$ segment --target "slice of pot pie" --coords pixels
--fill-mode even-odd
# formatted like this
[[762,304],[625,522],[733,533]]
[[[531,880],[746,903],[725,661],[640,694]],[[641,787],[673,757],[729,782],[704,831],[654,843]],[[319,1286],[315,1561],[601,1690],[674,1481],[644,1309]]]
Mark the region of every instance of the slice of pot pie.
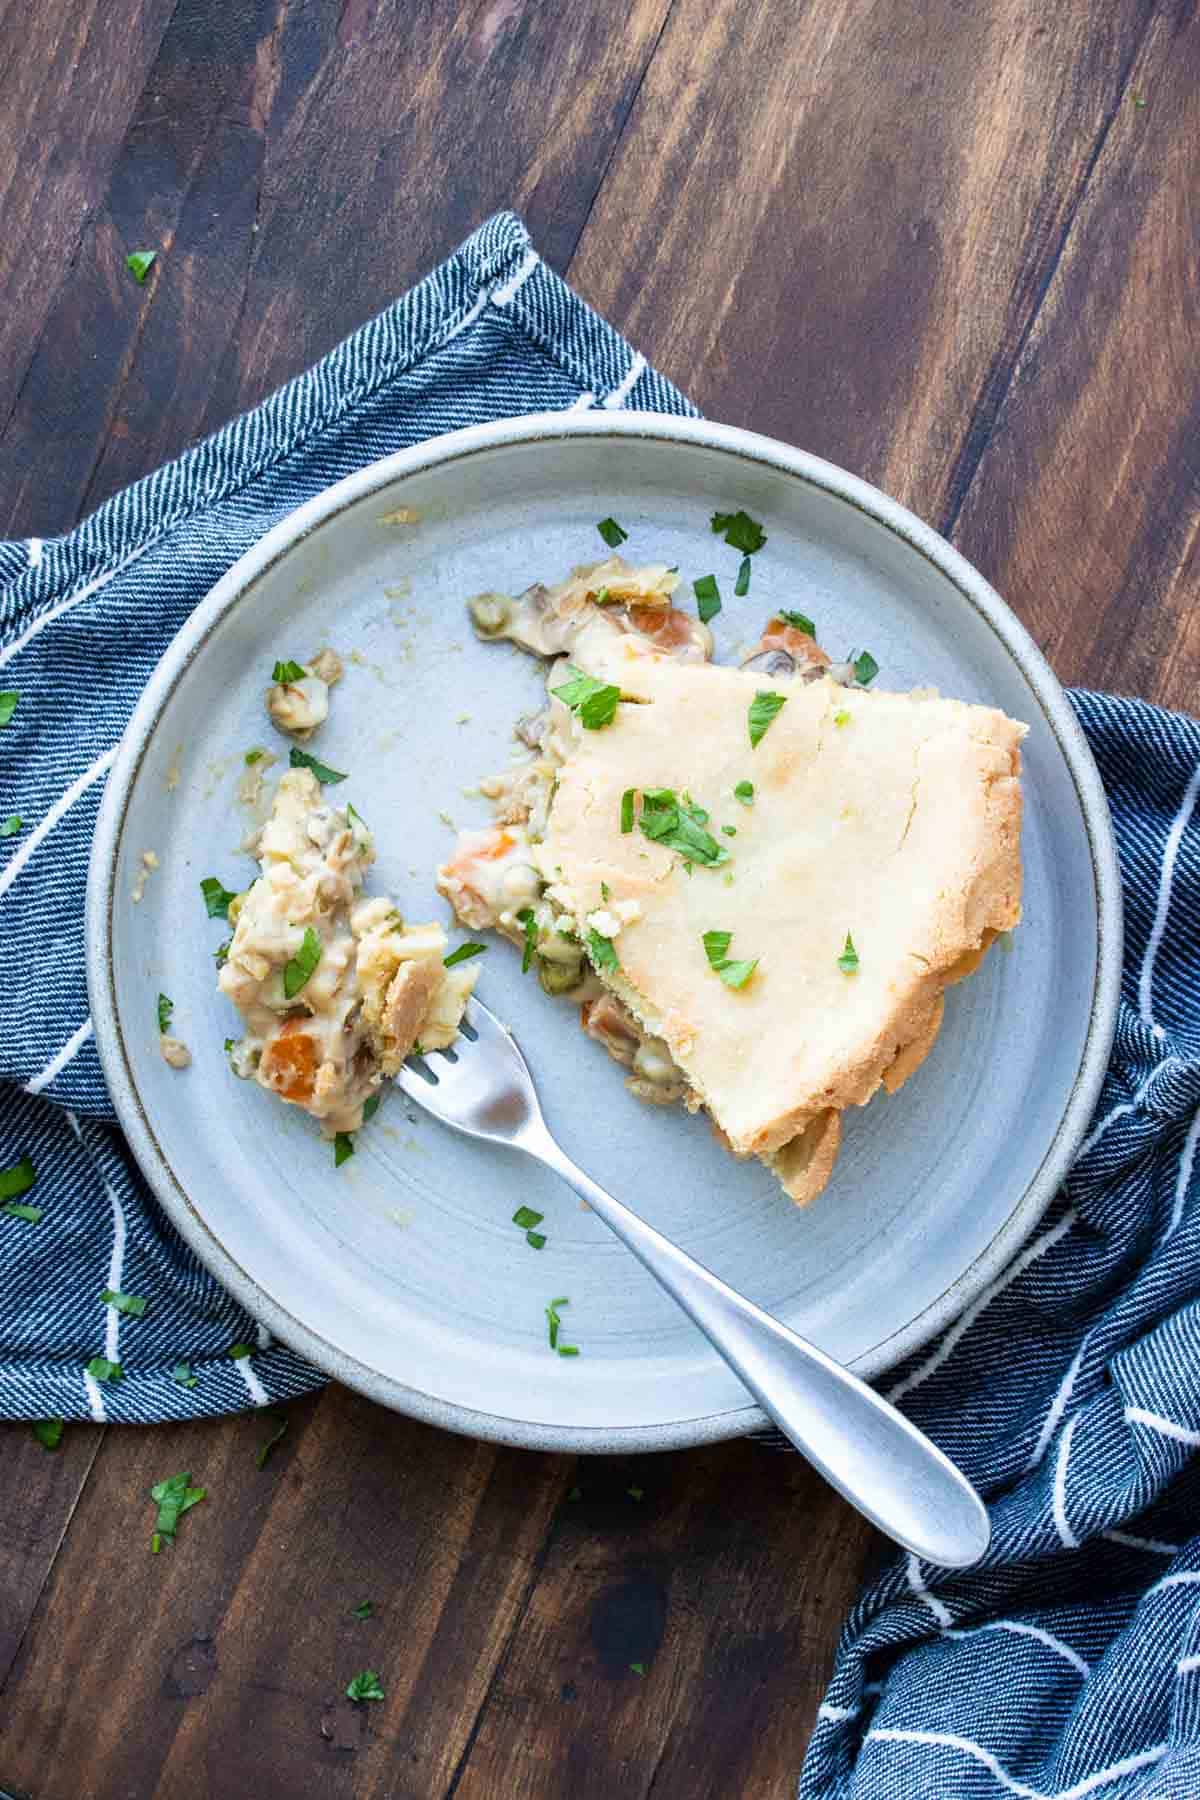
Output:
[[318,1118],[327,1134],[355,1131],[362,1123],[364,1106],[419,1043],[425,1049],[445,1048],[454,1039],[477,972],[471,967],[444,967],[447,939],[440,924],[407,924],[391,899],[362,895],[363,877],[375,857],[372,835],[352,806],[331,806],[311,770],[296,767],[284,773],[256,847],[262,874],[228,906],[234,930],[218,984],[244,1017],[245,1035],[229,1048],[233,1070]]
[[[827,1182],[837,1155],[843,1109],[901,1085],[929,1052],[941,1023],[944,989],[975,968],[995,936],[1018,923],[1021,892],[1019,746],[1026,729],[997,710],[938,697],[866,689],[874,664],[831,664],[808,631],[778,616],[745,668],[716,667],[696,653],[695,630],[671,623],[669,592],[653,609],[653,633],[642,632],[633,601],[597,600],[598,572],[578,571],[565,615],[560,598],[570,584],[512,603],[504,634],[570,658],[551,667],[547,715],[519,730],[534,752],[524,764],[484,785],[498,814],[494,828],[465,835],[438,882],[467,924],[493,924],[522,945],[548,989],[577,997],[585,1030],[628,1066],[638,1095],[704,1109],[734,1155],[762,1157],[796,1201],[810,1200]],[[492,636],[499,598],[490,595],[483,628]]]

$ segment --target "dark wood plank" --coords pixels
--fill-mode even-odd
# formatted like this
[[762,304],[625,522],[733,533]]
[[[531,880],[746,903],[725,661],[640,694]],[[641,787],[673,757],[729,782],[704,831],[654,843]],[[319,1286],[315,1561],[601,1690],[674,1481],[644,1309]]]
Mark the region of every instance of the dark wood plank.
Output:
[[[305,367],[434,264],[491,211],[513,203],[523,209],[544,253],[564,263],[573,249],[667,13],[669,0],[634,0],[615,32],[607,0],[583,0],[570,8],[524,7],[513,0],[471,0],[457,8],[388,0],[253,0],[234,8],[187,0],[173,18],[70,283],[63,287],[0,444],[0,461],[8,470],[0,530],[53,532]],[[143,290],[122,267],[127,248],[158,246],[160,263]],[[46,125],[67,157],[67,119],[52,108]]]
[[1040,0],[937,0],[915,7],[818,0],[796,7],[678,0],[570,272],[571,279],[710,414],[796,442],[875,481],[936,524],[945,519],[972,467],[1060,249],[1151,13],[1151,0],[1113,0],[1104,7],[1043,5]]
[[[29,1424],[0,1424],[0,1501],[6,1526],[0,1534],[0,1690],[1,1694],[50,1570],[59,1551],[103,1436],[101,1428],[83,1424],[65,1433],[58,1452],[49,1452],[34,1438]],[[0,1754],[0,1783],[3,1779],[3,1758]]]
[[78,4],[26,6],[11,0],[0,23],[0,213],[5,225],[0,261],[0,428],[7,420],[38,343],[60,295],[75,279],[75,259],[176,0],[78,0]]
[[[261,1472],[254,1455],[271,1427],[262,1414],[211,1424],[109,1430],[0,1706],[0,1779],[44,1800],[190,1800],[285,1796],[433,1796],[445,1793],[539,1564],[551,1516],[571,1474],[565,1460],[494,1450],[400,1419],[339,1388],[289,1407],[290,1433]],[[185,1517],[175,1546],[152,1556],[150,1485],[184,1468],[210,1497]],[[366,1667],[379,1671],[388,1699],[369,1708],[352,1706],[343,1695],[350,1677]],[[369,1598],[373,1617],[359,1622],[352,1608]]]
[[1164,6],[1136,64],[1102,147],[1080,213],[957,521],[956,538],[1028,623],[1062,679],[1137,694],[1195,712],[1200,671],[1200,276],[1197,263],[1196,196],[1200,189],[1200,20],[1193,5]]
[[860,1521],[798,1457],[742,1441],[682,1455],[581,1462],[576,1479],[580,1497],[561,1506],[546,1561],[511,1652],[500,1668],[454,1800],[640,1800],[652,1792],[655,1800],[789,1800],[845,1612],[860,1584],[868,1536]]

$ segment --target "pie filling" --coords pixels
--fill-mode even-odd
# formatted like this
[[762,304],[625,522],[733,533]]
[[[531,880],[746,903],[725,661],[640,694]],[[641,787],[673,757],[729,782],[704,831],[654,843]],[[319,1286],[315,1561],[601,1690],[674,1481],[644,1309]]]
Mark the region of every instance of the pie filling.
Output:
[[[807,1201],[826,1184],[838,1152],[843,1108],[899,1087],[925,1057],[941,1026],[943,989],[976,967],[992,940],[1020,919],[1018,742],[1026,729],[990,708],[966,706],[923,690],[908,696],[869,691],[859,677],[863,661],[834,664],[793,614],[773,617],[739,671],[713,665],[709,629],[671,604],[679,576],[659,564],[635,569],[615,555],[550,588],[538,584],[516,599],[491,592],[469,603],[476,632],[548,659],[546,708],[515,726],[526,755],[480,785],[495,822],[461,834],[437,881],[464,926],[495,929],[515,943],[547,992],[576,1001],[583,1030],[629,1071],[626,1085],[642,1100],[708,1110],[716,1134],[735,1155],[760,1155],[795,1200]],[[866,865],[895,858],[898,924],[890,928],[886,883]],[[696,732],[694,797],[688,786],[687,740]],[[842,903],[844,865],[847,919],[825,916]]]
[[451,1044],[478,971],[472,966],[443,967],[448,940],[440,924],[407,924],[390,898],[363,895],[364,876],[374,859],[373,836],[353,808],[329,805],[313,772],[298,767],[284,773],[254,850],[262,873],[228,908],[234,931],[219,977],[220,988],[243,1016],[245,1035],[228,1047],[233,1070],[319,1119],[327,1134],[355,1131],[362,1123],[364,1106],[418,1044],[427,1050]]

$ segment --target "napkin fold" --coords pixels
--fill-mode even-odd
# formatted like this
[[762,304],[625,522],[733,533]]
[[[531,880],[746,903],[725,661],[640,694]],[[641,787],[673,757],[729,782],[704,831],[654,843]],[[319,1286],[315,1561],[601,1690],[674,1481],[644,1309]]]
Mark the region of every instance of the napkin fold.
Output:
[[[885,1800],[1017,1795],[1023,1800],[1084,1800],[1084,1795],[1200,1796],[1200,1220],[1195,1144],[1200,1133],[1200,956],[1194,924],[1200,910],[1200,725],[1136,701],[1079,693],[1072,698],[1100,766],[1117,827],[1127,912],[1126,967],[1118,1035],[1101,1103],[1072,1175],[1024,1251],[944,1335],[880,1384],[970,1473],[990,1502],[994,1539],[984,1566],[954,1576],[901,1556],[869,1587],[848,1622],[800,1781],[801,1800]],[[228,1412],[305,1392],[324,1377],[262,1331],[214,1282],[161,1215],[115,1126],[92,1038],[84,973],[83,910],[87,859],[103,785],[137,696],[171,638],[209,588],[270,527],[333,481],[388,453],[460,426],[532,411],[600,406],[692,413],[690,403],[542,263],[518,218],[491,218],[438,270],[296,381],[178,460],[110,501],[64,538],[0,543],[0,691],[19,696],[0,737],[0,813],[22,821],[0,844],[0,908],[5,980],[0,986],[0,1168],[30,1158],[38,1179],[15,1203],[41,1213],[36,1220],[0,1208],[0,1417],[153,1421]],[[153,1298],[145,1317],[130,1319],[100,1299],[105,1288]],[[122,1366],[118,1380],[87,1370],[94,1357]]]

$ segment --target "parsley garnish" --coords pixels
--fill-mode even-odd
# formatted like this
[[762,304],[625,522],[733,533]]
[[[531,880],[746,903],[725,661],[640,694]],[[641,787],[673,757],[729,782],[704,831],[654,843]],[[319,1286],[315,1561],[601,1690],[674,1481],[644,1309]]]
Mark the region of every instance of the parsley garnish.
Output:
[[612,723],[621,696],[619,687],[601,682],[568,665],[568,669],[571,679],[564,685],[550,691],[573,711],[577,712],[581,723],[585,729],[600,729]]
[[54,1451],[58,1449],[63,1435],[65,1422],[59,1418],[32,1421],[32,1430],[35,1437],[47,1451]]
[[338,784],[348,778],[346,773],[337,771],[322,763],[315,757],[293,746],[290,751],[289,761],[292,768],[305,768],[310,770],[320,785]]
[[588,954],[595,968],[613,972],[619,971],[620,965],[616,950],[611,940],[599,933],[593,928],[588,931],[585,944]]
[[10,723],[19,700],[19,692],[11,690],[0,691],[0,727],[6,726]]
[[44,1209],[35,1205],[19,1202],[6,1202],[0,1205],[0,1213],[35,1225],[41,1221]]
[[755,521],[742,509],[734,513],[713,513],[711,521],[712,532],[722,536],[727,544],[749,556],[758,551],[766,542],[767,538],[759,523]]
[[610,516],[598,522],[597,528],[604,542],[612,549],[618,548],[628,537],[628,533]]
[[286,1417],[278,1414],[272,1414],[272,1420],[276,1428],[268,1439],[261,1445],[256,1454],[256,1464],[260,1471],[264,1468],[274,1449],[286,1434],[289,1422]]
[[113,1307],[118,1312],[129,1316],[140,1317],[147,1313],[148,1301],[141,1297],[116,1291],[106,1287],[101,1294],[101,1301]]
[[160,1034],[165,1034],[169,1029],[173,1013],[173,1003],[170,998],[159,992],[157,999],[157,1020]]
[[354,1702],[369,1702],[382,1701],[386,1698],[378,1674],[371,1670],[365,1670],[354,1676],[347,1686],[345,1692],[347,1697]]
[[702,934],[702,942],[710,966],[727,986],[736,989],[743,987],[753,974],[759,959],[746,961],[730,960],[727,954],[731,944],[732,932],[714,930]]
[[569,1305],[569,1298],[561,1297],[552,1300],[544,1311],[548,1322],[549,1344],[551,1349],[557,1349],[561,1322],[558,1307]]
[[234,892],[226,889],[216,877],[209,877],[202,880],[200,885],[208,917],[228,919],[229,904],[237,896]]
[[180,1361],[173,1368],[171,1373],[173,1382],[187,1389],[194,1389],[198,1384],[198,1379],[192,1372],[190,1365],[186,1362]]
[[620,820],[620,829],[622,834],[628,834],[632,832],[634,823],[634,804],[635,790],[631,788],[624,791],[621,801]]
[[629,1664],[630,1670],[639,1676],[644,1677],[646,1672],[644,1663],[638,1662],[633,1662]]
[[787,702],[787,697],[768,690],[759,690],[750,705],[748,716],[749,739],[752,748],[757,746],[775,717]]
[[644,1489],[636,1485],[630,1485],[626,1490],[627,1495],[638,1503],[644,1498]]
[[546,1235],[530,1229],[526,1234],[526,1241],[533,1249],[540,1250],[544,1247],[547,1240]]
[[290,1000],[303,989],[319,965],[322,955],[322,943],[311,926],[305,928],[302,944],[298,952],[285,966],[283,974],[283,984],[285,997]]
[[123,1378],[123,1368],[120,1362],[110,1360],[100,1355],[90,1360],[86,1366],[86,1372],[99,1382],[117,1381]]
[[868,685],[879,671],[878,663],[869,651],[864,650],[852,663],[857,681],[864,686]]
[[157,260],[158,252],[154,250],[139,250],[128,254],[125,260],[126,269],[132,274],[139,285],[144,285],[151,268]]
[[228,955],[232,945],[232,937],[223,942],[214,953],[214,960],[218,969],[223,967],[228,958]]
[[520,910],[516,915],[517,920],[524,926],[524,940],[521,973],[527,972],[531,964],[538,942],[538,925],[535,913],[532,908],[527,907]]
[[13,814],[6,817],[0,825],[0,838],[9,838],[20,832],[23,826],[23,821],[19,814]]
[[735,596],[744,596],[749,590],[751,575],[751,560],[749,555],[745,555],[740,565],[734,588]]
[[707,574],[693,582],[693,589],[697,603],[697,611],[701,622],[706,624],[721,611],[722,604],[715,575]]
[[335,1168],[340,1166],[355,1154],[355,1149],[352,1136],[346,1132],[337,1132],[334,1138],[334,1152]]
[[352,1609],[352,1616],[361,1621],[365,1621],[371,1617],[373,1612],[373,1603],[369,1600],[364,1600]]
[[308,678],[310,671],[292,659],[287,660],[277,660],[272,671],[272,681],[277,684],[288,684],[297,682]]
[[260,747],[255,747],[245,753],[244,758],[244,763],[247,767],[252,766],[264,757],[265,751]]
[[737,830],[734,826],[724,825],[720,828],[723,834],[732,837],[737,836]]
[[849,931],[846,936],[844,949],[837,960],[838,966],[845,974],[852,974],[858,971],[859,965],[859,957]]
[[229,1347],[228,1356],[233,1360],[238,1361],[247,1359],[253,1355],[253,1346],[243,1342],[238,1342]]
[[748,807],[754,805],[755,792],[753,783],[747,780],[742,780],[736,784],[733,791],[735,797],[744,805]]
[[12,1200],[32,1187],[36,1180],[36,1173],[30,1159],[26,1154],[16,1165],[0,1171],[0,1200]]
[[382,1095],[377,1092],[369,1096],[363,1105],[363,1124],[369,1122],[378,1110],[381,1103]]
[[671,789],[643,790],[639,823],[643,834],[653,841],[680,852],[686,863],[696,862],[710,866],[727,862],[730,852],[703,828],[709,815],[685,795],[681,798]]
[[479,942],[468,942],[461,945],[443,959],[443,966],[449,968],[466,961],[483,952],[487,949],[487,945]]
[[844,726],[849,722],[851,715],[847,709],[841,709],[834,714],[833,724],[839,728]]
[[512,1223],[522,1230],[528,1230],[543,1222],[544,1215],[522,1204],[512,1216]]
[[776,616],[784,623],[815,639],[816,635],[815,624],[810,618],[798,611],[784,609],[780,609]]
[[577,1357],[580,1353],[579,1347],[575,1346],[560,1344],[558,1347],[558,1354],[562,1357]]
[[207,1493],[205,1488],[191,1486],[190,1472],[182,1472],[154,1485],[150,1491],[151,1498],[157,1503],[157,1513],[151,1547],[156,1554],[164,1541],[173,1542],[182,1515],[204,1499]]

